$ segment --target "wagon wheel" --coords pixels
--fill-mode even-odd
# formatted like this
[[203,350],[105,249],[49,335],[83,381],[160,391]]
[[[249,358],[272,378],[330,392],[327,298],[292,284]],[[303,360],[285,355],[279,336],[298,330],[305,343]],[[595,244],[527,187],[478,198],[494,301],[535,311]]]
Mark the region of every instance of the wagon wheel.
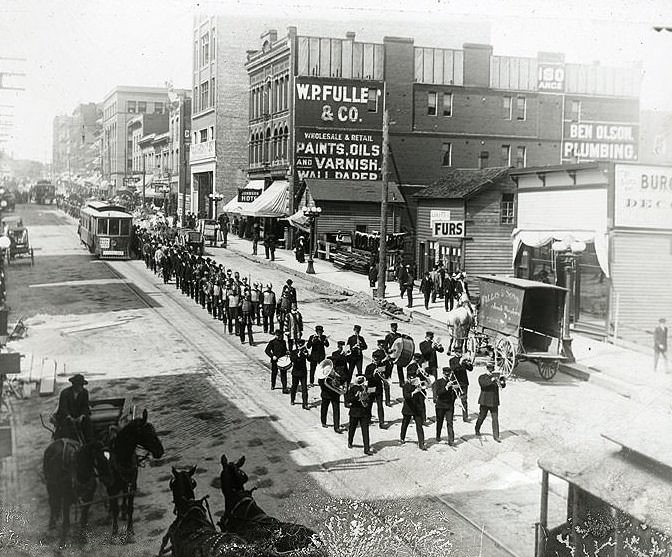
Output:
[[546,380],[551,380],[555,376],[558,371],[559,367],[559,362],[556,360],[538,360],[537,364],[540,376]]
[[516,364],[516,352],[513,342],[507,337],[501,337],[497,339],[495,347],[495,369],[508,379],[511,375]]
[[32,247],[30,249],[31,267],[32,266],[34,265],[34,252]]

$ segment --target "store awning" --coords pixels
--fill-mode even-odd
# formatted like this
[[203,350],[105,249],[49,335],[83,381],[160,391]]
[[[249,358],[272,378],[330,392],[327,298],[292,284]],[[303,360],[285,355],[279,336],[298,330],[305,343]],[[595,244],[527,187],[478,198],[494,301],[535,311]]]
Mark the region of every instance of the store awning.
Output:
[[251,203],[242,208],[241,214],[245,216],[260,217],[274,217],[276,218],[289,216],[289,182],[282,180],[274,182],[257,198]]
[[[250,190],[261,191],[263,195],[265,180],[251,180],[244,188],[239,190],[237,194],[223,207],[222,212],[233,214],[241,214],[242,210],[249,207],[256,200],[248,202],[240,201],[241,195],[245,190]],[[243,193],[242,197],[245,197]]]
[[303,214],[303,207],[301,209],[286,219],[291,225],[305,232],[310,232],[309,224],[309,220],[307,216]]

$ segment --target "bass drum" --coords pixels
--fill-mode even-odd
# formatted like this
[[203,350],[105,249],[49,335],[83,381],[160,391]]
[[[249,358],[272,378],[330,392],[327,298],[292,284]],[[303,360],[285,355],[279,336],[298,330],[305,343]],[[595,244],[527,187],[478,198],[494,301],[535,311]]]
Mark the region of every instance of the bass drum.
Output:
[[412,338],[407,336],[406,336],[395,339],[389,352],[390,359],[397,365],[406,366],[412,361],[413,355],[415,352],[415,344]]
[[283,356],[279,358],[278,357],[277,363],[278,369],[282,371],[286,371],[290,369],[292,367],[292,363],[290,357],[288,356]]

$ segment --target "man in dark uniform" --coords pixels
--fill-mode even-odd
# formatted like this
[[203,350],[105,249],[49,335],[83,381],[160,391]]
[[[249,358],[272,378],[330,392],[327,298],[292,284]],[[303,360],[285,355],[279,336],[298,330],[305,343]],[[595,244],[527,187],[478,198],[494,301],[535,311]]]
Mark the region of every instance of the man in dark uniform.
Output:
[[348,365],[347,358],[345,352],[345,341],[337,341],[337,350],[333,352],[330,357],[332,361],[334,367],[334,371],[340,375],[343,380],[347,382],[347,369]]
[[230,280],[227,289],[227,321],[229,334],[232,334],[235,329],[235,334],[239,335],[239,322],[238,309],[240,301],[240,288],[234,280]]
[[245,343],[245,334],[247,330],[249,346],[254,346],[252,329],[253,321],[253,305],[250,299],[250,291],[246,289],[241,301],[240,324],[240,335],[241,343]]
[[306,345],[310,352],[309,359],[310,363],[309,384],[314,386],[315,371],[318,364],[326,358],[326,353],[325,348],[329,346],[329,342],[327,338],[323,333],[323,326],[317,325],[315,328],[315,334],[311,335],[308,340]]
[[[387,353],[389,354],[393,344],[394,344],[394,341],[402,336],[398,331],[398,325],[395,321],[390,324],[390,331],[385,337],[385,345]],[[399,383],[400,387],[403,387],[404,381],[404,370],[402,364],[397,364],[397,370]]]
[[364,338],[360,335],[361,329],[361,325],[354,325],[353,330],[354,334],[348,338],[347,343],[349,354],[349,362],[347,380],[349,384],[352,380],[353,373],[355,368],[357,369],[357,374],[361,376],[363,365],[363,351],[367,349],[368,347]]
[[376,349],[371,356],[373,360],[365,369],[365,374],[369,387],[375,387],[375,393],[372,393],[372,397],[377,406],[377,412],[380,429],[386,429],[385,424],[383,397],[383,377],[386,370],[382,361],[385,355]]
[[75,420],[79,421],[85,442],[89,442],[93,440],[93,432],[90,420],[91,409],[89,403],[89,395],[88,391],[84,386],[88,383],[82,374],[77,374],[69,379],[71,386],[67,387],[60,392],[58,408],[50,420],[55,426],[54,439],[58,439],[64,437],[77,438],[77,431],[76,426],[69,420]]
[[[328,410],[330,405],[332,406],[333,423],[334,431],[339,434],[343,433],[340,426],[340,394],[335,390],[327,386],[327,378],[323,379],[319,379],[318,383],[321,389],[321,409],[320,413],[322,428],[328,428],[327,419]],[[331,386],[335,382],[340,384],[342,378],[334,368],[329,377]]]
[[454,308],[455,285],[455,274],[449,275],[451,274],[446,273],[443,289],[444,291],[444,305],[446,311],[450,311]]
[[460,399],[462,407],[462,416],[464,422],[470,422],[468,411],[468,391],[469,381],[467,372],[473,370],[473,365],[469,360],[462,357],[461,351],[456,350],[449,360],[449,366],[452,370],[462,392]]
[[385,368],[383,384],[383,388],[385,401],[385,405],[389,407],[391,406],[391,400],[390,385],[393,367],[393,364],[387,356],[386,344],[384,339],[377,339],[377,349],[373,352],[372,357],[375,361],[376,353],[378,353],[381,363]]
[[457,395],[455,389],[451,384],[450,379],[452,376],[451,369],[447,367],[443,369],[443,375],[435,381],[432,385],[436,419],[436,439],[439,443],[441,439],[441,432],[444,420],[445,418],[448,434],[448,442],[451,447],[454,443],[454,430],[453,426],[454,406]]
[[276,304],[276,296],[272,289],[272,284],[268,283],[262,297],[263,329],[264,333],[274,333],[274,320]]
[[[278,372],[278,367],[277,363],[279,358],[287,355],[287,347],[280,331],[276,331],[275,336],[267,345],[265,352],[271,361],[271,390],[275,389]],[[280,373],[282,389],[284,394],[288,394],[289,392],[287,388],[287,371],[283,369]]]
[[480,429],[489,411],[491,415],[492,421],[493,438],[497,442],[501,442],[499,434],[498,407],[500,403],[499,394],[499,388],[505,388],[505,382],[499,375],[494,373],[495,367],[494,362],[489,362],[486,364],[487,372],[481,375],[478,380],[481,388],[481,393],[478,401],[480,406],[478,419],[475,425],[475,434],[480,436]]
[[295,405],[295,399],[299,385],[301,386],[302,402],[302,408],[306,410],[310,409],[308,405],[307,372],[307,352],[304,339],[296,339],[296,348],[290,352],[290,358],[292,362],[292,381],[290,389],[290,401],[291,405]]
[[427,362],[427,372],[431,374],[436,380],[438,370],[437,353],[443,353],[444,349],[442,345],[434,342],[434,333],[431,331],[427,331],[425,340],[419,344],[419,348],[425,362]]
[[257,326],[261,326],[261,312],[260,310],[262,294],[261,287],[261,283],[255,281],[252,288],[250,292],[250,299],[252,303],[253,309],[252,316]]
[[408,379],[402,390],[403,394],[402,420],[400,436],[400,443],[404,444],[407,431],[411,419],[415,421],[419,449],[426,450],[424,441],[423,417],[425,414],[425,395],[420,385],[421,382],[415,373],[409,370],[408,375]]
[[297,305],[297,295],[296,290],[293,286],[293,282],[292,279],[287,279],[286,284],[283,288],[284,292],[285,291],[290,303],[290,306]]
[[371,403],[370,398],[367,392],[367,384],[365,376],[358,376],[345,394],[345,400],[349,407],[348,444],[348,448],[353,448],[354,436],[358,425],[361,427],[364,449],[364,454],[369,455],[373,454],[370,448],[369,425],[371,413]]

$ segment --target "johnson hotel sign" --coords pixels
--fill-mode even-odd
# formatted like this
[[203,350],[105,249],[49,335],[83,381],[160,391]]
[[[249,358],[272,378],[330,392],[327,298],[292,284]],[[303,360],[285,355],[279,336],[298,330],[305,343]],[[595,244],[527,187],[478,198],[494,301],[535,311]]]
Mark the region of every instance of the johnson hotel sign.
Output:
[[672,230],[672,167],[619,164],[615,166],[614,225],[619,227]]
[[378,81],[322,78],[316,77],[297,77],[295,84],[295,164],[299,179],[309,178],[357,181],[382,179],[382,141],[383,83]]

